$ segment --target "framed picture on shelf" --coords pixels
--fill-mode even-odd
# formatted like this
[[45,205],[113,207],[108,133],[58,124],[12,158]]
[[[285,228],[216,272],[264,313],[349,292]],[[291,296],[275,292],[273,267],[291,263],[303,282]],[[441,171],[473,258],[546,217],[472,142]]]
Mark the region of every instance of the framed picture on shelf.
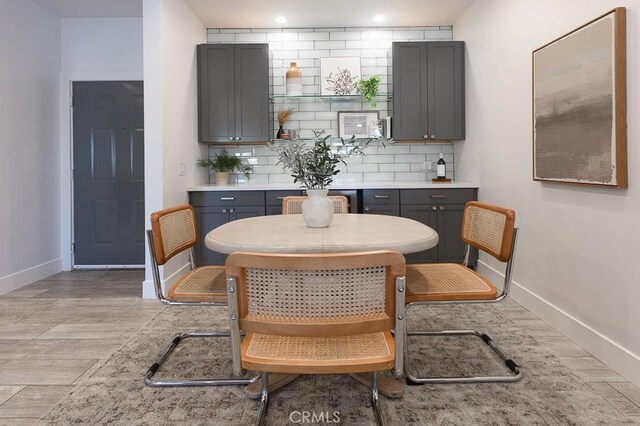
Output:
[[357,93],[356,87],[361,78],[360,57],[347,58],[332,57],[320,58],[320,67],[321,95],[351,95]]
[[381,137],[381,133],[379,125],[379,116],[377,111],[346,111],[344,112],[338,112],[338,135],[345,139],[351,138],[353,135],[357,138],[377,138]]
[[625,8],[617,8],[601,16],[535,50],[532,55],[533,75],[533,180],[546,181],[620,188],[627,188],[626,69],[626,57]]

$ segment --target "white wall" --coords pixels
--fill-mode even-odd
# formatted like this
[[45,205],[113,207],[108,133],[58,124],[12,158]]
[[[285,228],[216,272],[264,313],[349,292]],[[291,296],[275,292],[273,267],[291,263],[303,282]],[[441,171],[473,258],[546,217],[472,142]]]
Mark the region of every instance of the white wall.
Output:
[[71,109],[68,102],[72,81],[143,80],[142,18],[68,18],[60,19],[61,37],[61,47],[60,51],[61,65],[59,97],[60,109],[60,147],[61,169],[60,185],[61,189],[60,242],[64,270],[70,270],[72,261],[70,252],[72,229],[71,172],[72,145],[71,138]]
[[56,225],[59,221],[59,178],[60,174],[58,144],[58,77],[60,69],[60,31],[58,19],[39,6],[25,0],[0,0],[0,100],[0,199],[2,204],[0,218],[0,295],[62,270],[61,269],[59,230]]
[[[206,29],[182,0],[143,0],[145,113],[145,207],[148,226],[149,215],[154,211],[187,201],[186,187],[195,184],[195,161],[206,155],[205,148],[197,145],[197,120],[196,45],[206,41]],[[172,281],[187,265],[186,258],[180,256],[171,260],[162,270],[163,281]],[[143,297],[153,297],[150,262],[147,254],[146,265],[146,277],[143,289]],[[180,162],[185,163],[186,173],[183,177],[178,175]]]
[[[454,25],[454,39],[467,41],[467,139],[456,146],[457,178],[480,182],[480,200],[512,207],[517,211],[517,224],[521,229],[515,269],[513,297],[629,379],[640,386],[640,288],[636,266],[640,233],[640,188],[638,184],[640,161],[638,144],[639,86],[638,2],[631,0],[519,0],[482,0],[474,3]],[[531,53],[535,49],[617,6],[627,6],[627,37],[629,190],[602,189],[536,182],[532,181]],[[496,264],[486,256],[481,258],[483,272],[491,273]]]

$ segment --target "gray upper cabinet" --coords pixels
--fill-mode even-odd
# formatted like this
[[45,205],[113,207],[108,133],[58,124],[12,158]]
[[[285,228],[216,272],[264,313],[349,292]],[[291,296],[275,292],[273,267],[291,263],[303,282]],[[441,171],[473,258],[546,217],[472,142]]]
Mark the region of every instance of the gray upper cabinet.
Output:
[[204,44],[198,46],[198,86],[199,142],[204,143],[224,143],[263,142],[269,139],[269,89],[268,44]]
[[465,139],[464,76],[464,42],[458,41],[445,42],[393,42],[393,136],[395,140],[421,141],[428,140],[450,140]]

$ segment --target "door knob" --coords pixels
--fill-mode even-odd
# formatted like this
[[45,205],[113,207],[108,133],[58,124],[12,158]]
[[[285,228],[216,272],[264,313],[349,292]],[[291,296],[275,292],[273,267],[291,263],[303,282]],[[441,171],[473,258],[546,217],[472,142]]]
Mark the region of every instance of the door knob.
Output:
[[365,207],[364,209],[365,211],[369,211],[371,209],[369,207]]
[[425,139],[429,139],[429,135],[425,135],[427,134],[423,135],[424,140]]
[[431,135],[431,139],[435,139],[435,135]]
[[227,209],[226,208],[222,210],[223,213],[227,213]]
[[230,213],[234,213],[235,211],[232,207],[229,211]]
[[442,211],[445,209],[443,208],[445,207],[441,206],[438,208]]
[[432,206],[432,210],[435,211],[437,210],[437,207],[436,206]]
[[236,139],[234,137],[230,137],[230,138],[228,139],[232,141]]
[[239,140],[237,141],[241,140],[241,137],[236,137],[236,140]]

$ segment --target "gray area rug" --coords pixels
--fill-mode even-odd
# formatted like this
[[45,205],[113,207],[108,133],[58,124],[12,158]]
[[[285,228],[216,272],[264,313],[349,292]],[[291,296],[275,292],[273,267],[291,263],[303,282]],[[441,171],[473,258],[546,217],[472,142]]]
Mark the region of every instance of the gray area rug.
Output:
[[[632,424],[608,402],[583,382],[547,349],[513,322],[514,318],[531,318],[531,314],[512,302],[494,305],[419,307],[410,312],[409,326],[435,329],[476,328],[489,333],[500,347],[523,367],[524,377],[519,383],[406,386],[403,399],[391,399],[381,396],[381,403],[385,419],[389,425],[424,424],[453,425],[609,425]],[[152,320],[146,328],[127,342],[41,420],[45,424],[177,425],[253,425],[259,403],[246,398],[241,387],[175,388],[147,388],[142,381],[147,368],[176,333],[187,331],[203,331],[225,328],[226,308],[167,307]],[[271,394],[267,425],[301,424],[297,412],[328,413],[333,424],[337,423],[333,413],[338,411],[339,425],[375,425],[369,401],[369,390],[348,376],[302,376],[284,388]],[[411,353],[420,374],[503,373],[507,370],[496,356],[476,337],[439,338],[410,338]],[[190,339],[182,343],[157,374],[156,378],[219,376],[231,371],[228,338]]]

